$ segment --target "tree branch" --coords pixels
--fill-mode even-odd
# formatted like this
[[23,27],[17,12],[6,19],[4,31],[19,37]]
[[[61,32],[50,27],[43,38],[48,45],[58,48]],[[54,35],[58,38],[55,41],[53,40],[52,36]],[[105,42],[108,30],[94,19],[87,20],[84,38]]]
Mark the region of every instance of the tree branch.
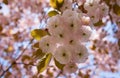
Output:
[[0,76],[0,78],[3,76],[4,76],[4,75],[8,70],[9,72],[9,69],[16,63],[14,62],[4,71],[3,72]]
[[15,63],[17,64],[21,64],[26,65],[37,66],[33,64],[28,63],[30,64],[24,63],[20,62],[22,63]]
[[62,71],[60,71],[55,78],[58,78],[62,73]]
[[33,41],[35,39],[32,39],[26,47],[27,48],[23,49],[23,51],[16,59],[16,60],[20,59],[20,58],[24,53],[28,47]]
[[24,53],[28,47],[33,41],[34,40],[33,38],[22,52],[15,60],[14,62],[12,62],[10,66],[4,71],[3,72],[0,76],[0,78],[5,75],[6,72],[9,71],[10,68],[15,64],[17,63],[15,62],[20,59],[20,58]]

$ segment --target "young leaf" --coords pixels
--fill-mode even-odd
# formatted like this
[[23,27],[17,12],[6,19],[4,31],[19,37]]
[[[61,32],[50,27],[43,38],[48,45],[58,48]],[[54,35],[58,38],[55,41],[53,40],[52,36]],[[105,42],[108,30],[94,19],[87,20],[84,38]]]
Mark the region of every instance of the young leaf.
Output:
[[48,15],[50,17],[54,16],[60,13],[56,12],[58,11],[53,10],[49,12]]
[[104,0],[104,2],[108,5],[110,5],[110,0]]
[[57,5],[57,0],[50,0],[50,6],[54,8],[58,8]]
[[118,41],[118,45],[120,48],[120,38]]
[[23,55],[21,60],[23,61],[21,62],[25,62],[25,59],[27,61],[31,59],[30,56],[26,55]]
[[39,42],[37,42],[33,44],[32,47],[35,48],[39,48]]
[[9,46],[3,50],[6,52],[13,52],[14,49],[13,46]]
[[50,6],[56,9],[59,9],[61,6],[62,8],[62,6],[64,2],[64,0],[50,0]]
[[45,56],[45,52],[44,54],[41,49],[38,49],[34,52],[33,53],[32,58],[36,59],[40,59],[44,57]]
[[63,4],[64,0],[58,0],[56,1],[60,4]]
[[57,0],[57,4],[59,8],[62,7],[62,6],[64,2],[64,0]]
[[96,23],[94,23],[94,26],[100,26],[104,24],[102,21],[103,20],[100,20]]
[[51,54],[48,54],[42,59],[41,60],[38,64],[37,67],[39,73],[43,72],[47,67],[48,66],[52,56]]
[[7,71],[4,77],[5,78],[7,78],[11,76],[13,74],[11,72]]
[[59,63],[54,57],[55,66],[56,64],[57,68],[61,69],[62,70],[64,69],[62,68],[66,65]]
[[31,31],[31,36],[37,40],[40,40],[41,38],[42,37],[48,34],[47,33],[45,30],[40,29],[36,29]]
[[3,28],[0,24],[0,32],[2,32]]
[[3,4],[4,2],[7,6],[8,3],[8,0],[3,0]]
[[114,4],[113,7],[113,11],[116,15],[120,16],[120,6],[116,4]]

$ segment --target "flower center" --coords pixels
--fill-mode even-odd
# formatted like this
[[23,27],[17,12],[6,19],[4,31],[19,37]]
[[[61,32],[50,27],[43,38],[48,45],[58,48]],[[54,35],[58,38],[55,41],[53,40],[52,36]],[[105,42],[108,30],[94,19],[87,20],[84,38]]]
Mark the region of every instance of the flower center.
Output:
[[73,23],[69,26],[74,27]]
[[63,52],[62,56],[66,56],[65,52],[64,54]]
[[61,34],[58,35],[62,38],[64,36]]
[[73,40],[70,40],[69,43],[72,44],[73,42]]
[[58,25],[53,26],[56,28],[57,26]]
[[79,56],[82,56],[82,53],[78,53]]
[[45,44],[48,46],[49,46],[49,43]]
[[85,36],[87,34],[85,33],[81,34]]
[[73,68],[75,66],[70,65],[70,68]]

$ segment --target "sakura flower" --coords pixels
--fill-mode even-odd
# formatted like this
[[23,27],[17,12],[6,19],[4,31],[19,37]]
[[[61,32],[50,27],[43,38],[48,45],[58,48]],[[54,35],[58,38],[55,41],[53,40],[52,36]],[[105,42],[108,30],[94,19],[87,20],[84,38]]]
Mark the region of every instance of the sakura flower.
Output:
[[[68,29],[68,25],[66,23],[63,22],[64,20],[63,18],[58,19],[58,21],[57,21],[57,19],[56,19],[56,21],[53,22],[53,25],[51,25],[47,27],[49,32],[51,34],[51,36],[55,37],[57,40],[62,41],[71,38],[69,36],[71,36],[71,34],[69,34],[70,33],[70,30]],[[57,26],[57,27],[54,27],[54,26]],[[62,22],[61,20],[63,20]],[[60,19],[62,19],[60,20]],[[57,18],[57,17],[56,17]],[[59,17],[58,18],[59,18]],[[58,23],[57,22],[58,22]]]
[[67,9],[72,9],[72,0],[64,0],[63,6],[59,9],[62,11],[63,11]]
[[62,64],[68,64],[66,63],[70,62],[71,58],[71,53],[69,49],[65,46],[59,46],[56,50],[54,56],[56,60]]
[[116,0],[116,2],[120,7],[120,0]]
[[75,39],[74,36],[70,35],[72,36],[67,39],[63,41],[64,44],[70,47],[74,47],[74,44],[75,46],[78,42],[79,43],[78,39]]
[[101,0],[86,0],[85,4],[84,5],[85,10],[86,9],[88,14],[90,15],[93,14],[91,15],[95,14],[92,12],[95,11],[99,6],[99,1]]
[[72,48],[73,47],[77,44],[81,42],[79,40],[76,34],[75,36],[73,32],[70,33],[69,33],[67,37],[64,39],[63,39],[61,43],[63,43],[63,45],[67,46],[70,51]]
[[67,40],[68,42],[69,38],[73,35],[69,33],[67,29],[66,31],[66,28],[65,28],[61,26],[59,27],[54,30],[54,35],[51,35],[59,42],[63,42]]
[[88,57],[88,52],[86,51],[88,51],[86,47],[85,46],[81,44],[82,45],[79,44],[75,46],[73,52],[74,52],[72,56],[74,58],[72,58],[74,62],[81,63],[85,62],[87,57]]
[[77,12],[72,10],[73,9],[67,9],[63,12],[62,16],[64,17],[68,17],[66,18],[73,16],[77,16],[79,14]]
[[[87,13],[90,17],[93,23],[95,23],[99,21],[99,18],[97,16],[96,10],[97,12],[99,5],[99,1],[101,0],[87,0],[84,5],[84,7],[87,11]],[[93,12],[94,12],[94,13],[93,14]]]
[[99,19],[97,13],[92,14],[94,15],[90,15],[90,19],[91,21],[90,22],[94,23],[92,24],[99,22]]
[[55,15],[57,16],[54,16],[48,19],[47,26],[48,30],[51,35],[54,35],[55,32],[54,31],[56,28],[60,26],[60,15]]
[[67,64],[66,64],[63,69],[64,73],[75,73],[76,72],[78,68],[76,64],[72,62],[71,62]]
[[65,17],[64,16],[65,21],[63,22],[66,24],[67,28],[70,32],[69,33],[76,31],[76,29],[80,28],[81,24],[81,22],[80,17],[79,19],[77,15],[79,14],[76,14],[71,16]]
[[108,7],[105,3],[102,3],[99,7],[99,9],[97,13],[99,19],[102,19],[103,17],[108,15],[109,8]]
[[47,53],[48,52],[53,52],[55,48],[56,43],[54,39],[50,36],[46,35],[48,36],[43,36],[45,37],[41,38],[39,45],[42,50],[42,51]]
[[83,26],[77,30],[75,34],[77,38],[80,38],[78,39],[82,42],[85,42],[89,40],[90,37],[92,32],[90,27],[88,26]]

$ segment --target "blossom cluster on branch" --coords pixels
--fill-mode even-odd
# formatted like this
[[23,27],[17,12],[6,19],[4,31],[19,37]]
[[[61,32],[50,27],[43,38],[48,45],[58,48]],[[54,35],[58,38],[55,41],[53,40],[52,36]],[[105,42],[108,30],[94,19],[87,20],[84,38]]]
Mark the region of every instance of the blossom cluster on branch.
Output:
[[46,28],[47,28],[50,35],[44,36],[45,37],[41,38],[40,43],[40,48],[41,48],[43,52],[52,53],[53,57],[55,57],[56,60],[62,64],[64,64],[69,65],[67,64],[71,62],[76,63],[80,63],[85,61],[85,60],[88,56],[87,48],[81,43],[84,42],[88,41],[91,34],[91,28],[88,26],[84,25],[84,20],[82,20],[82,18],[81,14],[77,13],[76,11],[72,11],[72,9],[67,9],[63,11],[63,14],[60,14],[50,17],[48,20]]

